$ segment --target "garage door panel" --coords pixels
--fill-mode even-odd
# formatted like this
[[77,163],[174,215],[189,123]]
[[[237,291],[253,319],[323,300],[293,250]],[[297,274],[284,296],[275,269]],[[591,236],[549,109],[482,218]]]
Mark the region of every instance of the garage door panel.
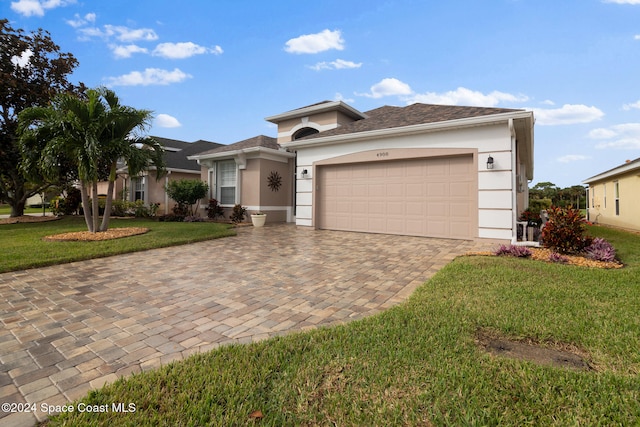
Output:
[[451,197],[455,197],[470,198],[472,194],[471,184],[467,182],[453,182],[449,184],[449,193]]
[[352,172],[352,168],[348,167],[349,168],[340,168],[335,170],[336,179],[341,180],[349,180],[353,178]]
[[386,185],[383,181],[379,183],[370,183],[367,185],[368,191],[368,196],[371,198],[377,198],[385,195],[386,193]]
[[422,198],[426,195],[425,187],[424,183],[420,182],[410,182],[405,184],[405,193],[408,198]]
[[406,205],[402,203],[390,203],[386,205],[386,214],[388,217],[395,216],[404,216],[406,212]]
[[448,192],[448,187],[449,187],[448,183],[442,182],[435,183],[427,183],[427,194],[429,198],[436,197],[444,197]]
[[318,168],[318,190],[316,198],[316,224],[319,228],[397,234],[468,239],[474,236],[474,214],[477,208],[474,195],[476,190],[475,170],[472,155],[447,158],[431,158],[324,166]]

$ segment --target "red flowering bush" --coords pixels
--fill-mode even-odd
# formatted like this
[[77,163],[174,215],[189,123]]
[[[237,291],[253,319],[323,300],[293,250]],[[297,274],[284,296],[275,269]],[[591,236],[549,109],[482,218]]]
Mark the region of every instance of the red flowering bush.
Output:
[[563,208],[551,206],[548,210],[549,219],[542,231],[542,236],[543,246],[562,254],[571,254],[578,253],[591,244],[592,238],[585,236],[586,228],[584,218],[579,210],[572,207]]

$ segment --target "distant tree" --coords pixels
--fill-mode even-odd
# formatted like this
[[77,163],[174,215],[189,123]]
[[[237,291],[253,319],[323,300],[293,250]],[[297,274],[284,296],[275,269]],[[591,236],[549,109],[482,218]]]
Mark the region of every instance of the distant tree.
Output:
[[[197,206],[202,198],[206,197],[208,189],[208,184],[199,180],[181,179],[177,180],[169,181],[165,188],[169,197],[175,201],[181,214],[190,216],[194,216],[197,210]],[[194,209],[195,204],[196,208]]]
[[579,209],[586,206],[586,200],[585,187],[581,185],[575,185],[562,190],[569,199],[569,203],[570,205]]
[[565,188],[561,188],[550,182],[539,182],[529,190],[529,194],[530,200],[543,201],[550,200],[552,205],[555,206],[566,207],[570,205],[576,207],[578,207],[585,204],[585,188],[580,185],[576,185]]
[[11,207],[11,216],[19,216],[23,214],[26,201],[29,197],[41,193],[52,185],[64,185],[66,181],[74,178],[66,168],[68,164],[64,159],[56,159],[59,172],[55,180],[47,179],[36,169],[31,169],[27,175],[21,167],[22,155],[18,146],[17,130],[18,126],[18,114],[26,108],[37,106],[46,106],[58,92],[82,92],[84,85],[75,86],[67,80],[78,62],[72,54],[60,52],[60,47],[53,42],[49,33],[41,29],[27,35],[23,30],[11,28],[7,19],[0,19],[0,201],[6,201]]
[[[79,179],[84,214],[87,227],[91,233],[108,230],[118,159],[126,162],[130,176],[136,175],[154,165],[158,179],[164,172],[164,151],[161,145],[153,139],[140,135],[149,127],[152,117],[151,112],[121,105],[118,98],[113,91],[105,88],[87,90],[82,97],[71,94],[60,94],[56,96],[49,107],[33,107],[20,112],[20,130],[22,146],[28,146],[35,141],[47,141],[36,163],[49,176],[55,176],[59,170],[55,159],[62,157],[72,160]],[[108,186],[105,213],[101,224],[99,224],[99,208],[97,194],[97,183],[105,178],[108,182]],[[94,194],[89,206],[89,197],[90,193]]]
[[550,182],[540,182],[535,185],[530,191],[530,197],[538,199],[542,199],[546,198],[550,199],[555,202],[557,200],[558,196],[559,187],[554,184]]

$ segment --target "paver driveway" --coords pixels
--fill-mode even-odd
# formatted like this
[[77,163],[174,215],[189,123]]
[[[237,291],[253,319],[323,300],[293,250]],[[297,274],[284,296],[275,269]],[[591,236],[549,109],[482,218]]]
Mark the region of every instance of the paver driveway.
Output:
[[[476,246],[473,242],[384,235],[311,230],[290,225],[281,225],[261,228],[240,228],[236,237],[24,271],[0,274],[0,363],[0,402],[25,402],[37,404],[36,418],[44,419],[40,404],[61,405],[123,375],[146,370],[231,342],[249,342],[292,331],[356,319],[379,312],[404,300],[425,280],[455,257]],[[0,412],[0,425],[31,425],[36,419],[33,414],[10,414]]]

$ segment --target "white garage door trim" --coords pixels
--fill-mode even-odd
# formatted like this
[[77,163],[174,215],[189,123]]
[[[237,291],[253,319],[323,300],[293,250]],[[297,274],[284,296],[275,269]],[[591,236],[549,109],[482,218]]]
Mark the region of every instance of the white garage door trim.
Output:
[[478,232],[477,149],[389,149],[361,152],[319,161],[314,164],[314,175],[317,180],[314,189],[314,227],[327,229],[462,239],[474,239]]

